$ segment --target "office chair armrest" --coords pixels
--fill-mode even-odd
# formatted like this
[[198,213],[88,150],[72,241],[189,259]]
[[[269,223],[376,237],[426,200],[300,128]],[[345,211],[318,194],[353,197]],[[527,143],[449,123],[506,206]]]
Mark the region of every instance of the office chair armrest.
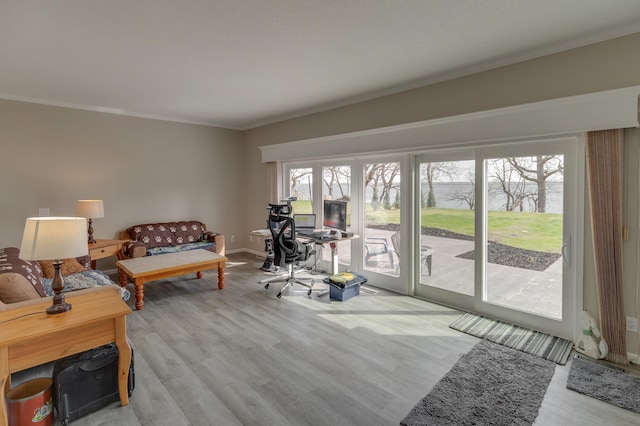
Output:
[[309,242],[302,242],[298,241],[296,242],[297,246],[297,253],[298,251],[300,257],[299,260],[304,261],[309,260],[310,256],[315,255],[316,252],[314,248],[313,249],[313,244]]

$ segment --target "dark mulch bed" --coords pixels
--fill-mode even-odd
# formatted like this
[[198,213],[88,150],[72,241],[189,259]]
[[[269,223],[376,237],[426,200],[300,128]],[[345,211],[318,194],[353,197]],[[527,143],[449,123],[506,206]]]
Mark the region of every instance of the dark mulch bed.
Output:
[[[488,259],[489,263],[538,271],[544,271],[560,257],[560,254],[542,252],[517,248],[493,242],[489,242],[488,247]],[[475,255],[474,250],[455,256],[460,258],[473,260]]]
[[[560,258],[560,254],[535,251],[517,248],[490,241],[488,247],[488,259],[489,263],[538,271],[543,271]],[[470,241],[474,241],[473,237],[452,232],[436,228],[422,228],[422,235],[465,240]],[[374,225],[368,227],[393,231],[399,231],[399,224],[389,224],[387,225]],[[473,260],[475,255],[474,249],[455,257],[466,259]]]

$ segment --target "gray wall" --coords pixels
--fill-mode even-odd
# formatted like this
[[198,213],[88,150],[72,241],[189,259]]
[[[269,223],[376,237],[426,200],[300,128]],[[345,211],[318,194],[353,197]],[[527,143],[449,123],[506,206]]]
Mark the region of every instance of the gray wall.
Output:
[[[243,213],[242,169],[245,165],[242,135],[237,131],[64,108],[0,100],[0,137],[3,155],[0,170],[0,218],[0,246],[19,246],[26,217],[37,216],[39,207],[49,207],[51,215],[62,216],[75,215],[76,199],[104,199],[105,218],[94,220],[94,238],[115,239],[121,230],[134,224],[164,220],[191,219],[204,221],[211,230],[231,235],[245,233]],[[233,249],[234,243],[228,241],[228,247]]]

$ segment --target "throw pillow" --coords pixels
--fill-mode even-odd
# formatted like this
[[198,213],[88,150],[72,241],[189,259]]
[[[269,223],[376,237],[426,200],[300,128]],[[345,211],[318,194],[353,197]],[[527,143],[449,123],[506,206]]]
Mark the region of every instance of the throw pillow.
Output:
[[0,273],[0,299],[3,303],[7,304],[19,302],[27,300],[36,299],[42,297],[28,279],[17,273]]
[[38,263],[20,259],[19,256],[19,249],[14,247],[0,248],[0,300],[5,303],[13,303],[25,300],[46,296],[45,290],[42,281],[42,272]]
[[[72,258],[68,259],[62,259],[61,272],[62,276],[66,276],[75,273],[81,272],[85,270],[84,266],[80,264],[76,258]],[[39,261],[41,267],[45,278],[53,278],[55,273],[53,265],[54,261],[52,260],[48,260],[46,261]]]

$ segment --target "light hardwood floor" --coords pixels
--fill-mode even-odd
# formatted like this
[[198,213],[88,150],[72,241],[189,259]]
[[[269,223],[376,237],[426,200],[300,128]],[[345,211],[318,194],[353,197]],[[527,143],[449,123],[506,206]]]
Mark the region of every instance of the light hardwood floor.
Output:
[[[206,272],[202,281],[191,277],[179,277],[145,285],[145,308],[128,316],[128,332],[135,354],[136,387],[128,406],[121,408],[117,402],[71,424],[75,426],[92,425],[261,425],[364,425],[396,425],[478,339],[447,328],[461,313],[456,310],[384,291],[368,292],[344,302],[330,301],[328,295],[307,297],[305,289],[294,287],[279,300],[274,297],[280,285],[274,285],[266,292],[258,282],[265,274],[257,269],[262,262],[250,254],[232,254],[226,270],[224,290],[217,290],[215,272]],[[640,425],[640,416],[565,389],[569,366],[558,366],[537,419],[536,425]]]

